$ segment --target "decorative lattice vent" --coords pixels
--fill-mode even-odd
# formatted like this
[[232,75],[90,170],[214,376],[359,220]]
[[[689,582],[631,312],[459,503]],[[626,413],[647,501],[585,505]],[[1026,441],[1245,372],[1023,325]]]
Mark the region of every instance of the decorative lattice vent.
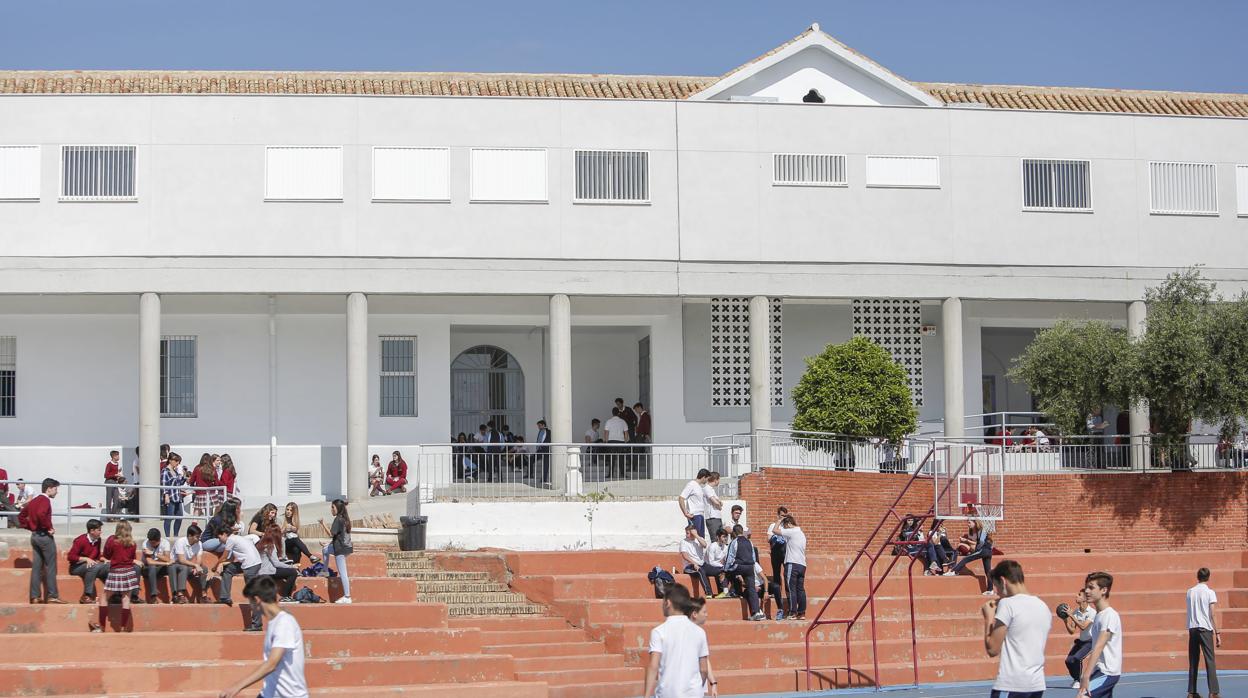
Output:
[[[749,363],[750,359],[749,338],[749,299],[742,297],[712,298],[711,303],[711,388],[712,406],[732,407],[749,405]],[[782,300],[771,298],[769,317],[771,400],[773,407],[783,404],[783,363]]]
[[923,356],[921,336],[921,309],[919,300],[879,299],[854,299],[853,304],[853,316],[854,334],[864,336],[886,349],[907,373],[913,401],[916,406],[923,406]]

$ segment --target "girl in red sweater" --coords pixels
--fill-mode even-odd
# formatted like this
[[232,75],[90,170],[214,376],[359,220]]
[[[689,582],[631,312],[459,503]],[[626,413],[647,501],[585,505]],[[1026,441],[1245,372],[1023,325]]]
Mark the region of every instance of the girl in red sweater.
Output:
[[104,586],[104,593],[99,596],[98,622],[89,622],[90,632],[103,632],[107,621],[109,599],[114,594],[120,594],[122,602],[121,625],[124,632],[132,632],[131,593],[139,589],[139,577],[135,567],[136,545],[132,535],[132,526],[127,520],[117,523],[115,535],[109,537],[102,548],[102,558],[109,562],[110,570]]
[[226,498],[237,496],[236,491],[237,472],[233,463],[232,458],[229,454],[223,454],[220,456],[221,466],[221,473],[219,479],[221,485],[225,486],[225,494]]
[[[211,455],[204,452],[199,463],[192,472],[188,484],[197,488],[218,486],[218,481]],[[197,516],[212,516],[215,510],[213,506],[213,491],[196,489],[194,493],[193,500]]]

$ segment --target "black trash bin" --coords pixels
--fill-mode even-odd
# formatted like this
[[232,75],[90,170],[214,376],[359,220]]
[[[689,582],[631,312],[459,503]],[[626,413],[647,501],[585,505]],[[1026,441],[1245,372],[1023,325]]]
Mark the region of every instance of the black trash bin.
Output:
[[399,544],[400,550],[405,551],[426,550],[426,535],[428,516],[401,516],[400,520],[401,526],[399,537]]

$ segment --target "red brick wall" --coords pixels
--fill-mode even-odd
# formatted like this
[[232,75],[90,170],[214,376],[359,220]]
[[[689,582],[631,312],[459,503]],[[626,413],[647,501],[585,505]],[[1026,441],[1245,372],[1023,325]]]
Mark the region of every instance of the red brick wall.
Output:
[[[1007,553],[1066,551],[1146,551],[1184,549],[1248,549],[1248,472],[1212,472],[1208,473],[1181,473],[1090,475],[1070,474],[1009,476],[1006,482],[1006,520],[997,526],[996,545]],[[741,497],[747,501],[750,522],[762,529],[779,505],[786,505],[797,515],[811,551],[852,554],[862,545],[907,481],[908,476],[776,468],[747,475],[740,480]],[[927,513],[932,502],[932,480],[915,482],[901,508],[902,512]]]

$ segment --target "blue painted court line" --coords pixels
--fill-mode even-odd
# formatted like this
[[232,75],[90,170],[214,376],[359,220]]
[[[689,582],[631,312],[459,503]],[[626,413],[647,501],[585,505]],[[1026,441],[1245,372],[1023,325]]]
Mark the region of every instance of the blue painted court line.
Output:
[[[879,689],[869,688],[854,688],[820,691],[756,694],[737,696],[733,698],[815,698],[883,694],[890,698],[987,698],[991,689],[991,681],[941,684],[925,684],[918,686],[890,686]],[[1170,698],[1186,695],[1187,672],[1161,672],[1124,675],[1115,689],[1115,698]],[[1248,671],[1218,671],[1222,696],[1248,696]],[[1073,698],[1076,692],[1071,688],[1071,679],[1049,677],[1045,694],[1046,698]],[[1198,682],[1198,692],[1203,696],[1208,694],[1205,675],[1202,670]]]

